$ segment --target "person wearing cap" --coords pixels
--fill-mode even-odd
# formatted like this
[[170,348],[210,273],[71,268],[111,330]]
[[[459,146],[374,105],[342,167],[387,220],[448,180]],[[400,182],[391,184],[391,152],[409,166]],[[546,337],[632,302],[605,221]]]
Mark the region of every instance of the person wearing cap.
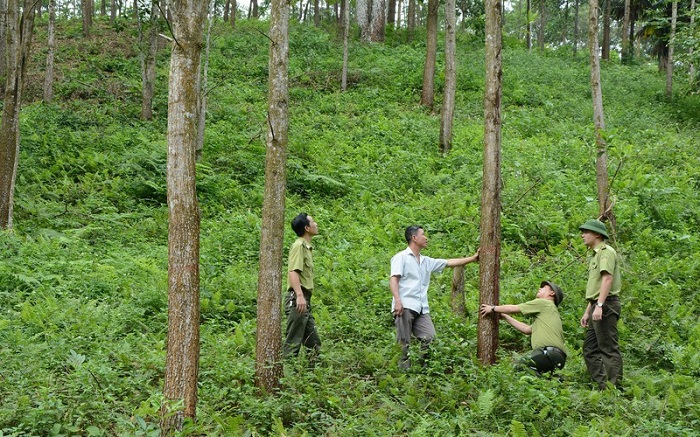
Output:
[[[535,299],[516,305],[496,305],[482,304],[480,311],[483,317],[489,314],[498,314],[512,326],[523,334],[531,335],[531,345],[533,350],[522,363],[539,375],[564,368],[567,356],[563,333],[563,329],[558,307],[564,297],[562,289],[557,285],[549,281],[542,281]],[[518,321],[508,314],[521,313],[525,315],[534,315],[534,319],[531,325]]]
[[401,355],[398,365],[400,369],[407,369],[411,367],[411,361],[409,357],[409,346],[412,336],[417,338],[422,346],[422,353],[418,354],[418,360],[421,365],[425,365],[425,351],[436,335],[435,328],[431,319],[427,293],[429,288],[431,273],[443,271],[445,267],[455,267],[478,261],[479,251],[470,257],[446,259],[436,259],[421,254],[422,249],[426,248],[429,241],[423,227],[416,225],[406,227],[404,235],[409,247],[391,257],[390,266],[390,277],[389,286],[393,297],[391,309],[397,331],[397,341],[401,347]]
[[618,387],[623,377],[623,368],[622,359],[619,347],[617,325],[621,311],[619,297],[621,289],[621,281],[620,264],[615,250],[604,241],[609,238],[605,224],[598,220],[593,219],[587,221],[579,227],[584,244],[594,252],[589,262],[586,294],[587,306],[580,321],[581,326],[586,329],[583,347],[583,353],[588,372],[601,391],[606,388],[608,382]]

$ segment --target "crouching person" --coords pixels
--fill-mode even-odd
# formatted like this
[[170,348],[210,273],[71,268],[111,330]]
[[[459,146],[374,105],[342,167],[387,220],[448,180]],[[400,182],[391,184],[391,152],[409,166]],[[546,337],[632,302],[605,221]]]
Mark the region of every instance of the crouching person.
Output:
[[[494,313],[498,314],[517,330],[527,335],[531,335],[531,343],[533,350],[528,357],[524,358],[523,364],[534,371],[538,376],[564,368],[566,360],[566,352],[561,319],[558,311],[558,307],[564,297],[561,287],[549,281],[543,281],[537,293],[536,298],[530,301],[516,305],[494,305],[482,304],[480,311],[483,316]],[[518,321],[508,314],[521,313],[525,315],[534,315],[534,320],[531,325]]]

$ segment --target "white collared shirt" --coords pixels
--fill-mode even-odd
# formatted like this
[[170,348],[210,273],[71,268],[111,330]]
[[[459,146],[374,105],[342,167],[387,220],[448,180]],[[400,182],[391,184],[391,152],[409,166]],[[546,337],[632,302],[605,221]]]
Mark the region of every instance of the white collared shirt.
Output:
[[[399,276],[399,297],[404,308],[410,309],[419,313],[429,313],[429,309],[427,292],[429,287],[431,272],[440,272],[447,266],[447,259],[436,259],[423,255],[420,256],[420,264],[409,247],[398,253],[391,258],[391,276]],[[393,313],[395,303],[392,297],[392,311]]]

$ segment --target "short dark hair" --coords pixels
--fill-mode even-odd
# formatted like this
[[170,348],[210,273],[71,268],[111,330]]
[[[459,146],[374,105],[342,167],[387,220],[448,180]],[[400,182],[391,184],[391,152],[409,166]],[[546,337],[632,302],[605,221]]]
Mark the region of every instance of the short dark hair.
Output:
[[418,225],[411,225],[406,228],[405,233],[405,238],[407,243],[410,243],[413,236],[417,235],[419,230],[424,228]]
[[310,221],[309,221],[307,213],[299,213],[291,222],[291,226],[296,235],[300,237],[304,235],[306,232],[305,228],[310,225]]

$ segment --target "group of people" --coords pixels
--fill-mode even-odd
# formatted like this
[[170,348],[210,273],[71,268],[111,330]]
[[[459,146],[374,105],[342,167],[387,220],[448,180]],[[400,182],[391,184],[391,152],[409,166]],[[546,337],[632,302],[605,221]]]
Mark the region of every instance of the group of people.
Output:
[[[615,250],[605,242],[609,239],[605,224],[592,218],[579,227],[584,244],[593,251],[588,267],[588,279],[585,296],[587,305],[579,323],[586,330],[583,346],[583,356],[590,376],[601,390],[607,388],[609,383],[619,388],[623,374],[617,327],[621,308],[619,298],[621,287],[620,263]],[[446,259],[432,258],[420,253],[428,244],[428,238],[422,226],[412,225],[405,229],[406,248],[392,257],[389,285],[392,296],[392,312],[401,351],[398,366],[407,370],[414,364],[425,365],[426,352],[436,333],[430,314],[427,294],[432,273],[442,271],[446,267],[462,266],[479,261],[479,251],[470,257]],[[483,317],[497,315],[517,330],[531,337],[532,351],[522,362],[538,375],[553,372],[564,367],[567,356],[561,319],[558,308],[564,297],[561,287],[548,280],[542,282],[534,300],[514,305],[481,304],[480,313]],[[311,216],[302,212],[292,220],[291,226],[298,237],[289,250],[287,295],[284,303],[287,322],[283,353],[285,357],[298,355],[302,345],[314,354],[320,349],[321,343],[315,324],[311,304],[314,282],[312,238],[318,234],[318,225]],[[535,317],[530,326],[510,316],[518,313]],[[413,337],[419,341],[419,349],[411,353],[410,346]]]

